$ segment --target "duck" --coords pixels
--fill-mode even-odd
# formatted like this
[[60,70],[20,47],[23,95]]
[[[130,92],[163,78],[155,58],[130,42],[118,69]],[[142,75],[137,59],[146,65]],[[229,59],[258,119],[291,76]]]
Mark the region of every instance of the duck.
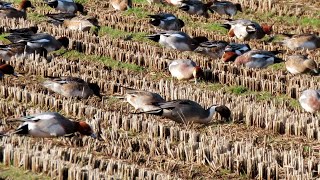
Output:
[[290,55],[292,56],[288,56],[286,62],[285,61],[286,69],[292,74],[299,74],[312,71],[313,72],[316,74],[320,73],[319,72],[317,64],[314,60],[310,59],[303,55]]
[[142,112],[140,113],[144,113],[151,114],[164,117],[172,120],[178,123],[183,123],[185,124],[192,123],[207,124],[211,122],[213,117],[216,113],[216,112],[220,114],[223,119],[228,121],[230,119],[231,113],[230,109],[226,106],[222,105],[213,105],[207,109],[205,109],[200,105],[197,102],[185,99],[177,99],[179,100],[174,100],[161,103],[158,103],[159,108],[155,110],[148,111]]
[[0,8],[14,8],[12,4],[13,3],[8,2],[0,1]]
[[320,48],[320,37],[314,34],[303,34],[297,35],[287,34],[283,34],[287,36],[289,36],[288,37],[280,43],[292,50],[297,50],[306,49],[311,50],[315,49]]
[[200,43],[199,45],[194,51],[198,53],[206,55],[214,59],[221,58],[224,52],[225,47],[229,44],[228,42],[224,41],[208,41],[206,42]]
[[157,93],[149,92],[150,91],[139,90],[128,88],[126,88],[126,92],[125,96],[124,96],[127,102],[135,108],[135,112],[137,112],[139,110],[143,112],[146,111],[155,110],[153,109],[158,109],[158,103],[162,103],[166,101]]
[[280,52],[275,51],[253,50],[251,50],[235,58],[234,63],[234,64],[239,66],[242,65],[246,66],[248,68],[265,68],[272,64],[279,63],[283,62],[283,60],[274,55]]
[[198,15],[203,16],[207,18],[209,17],[209,15],[208,11],[213,12],[210,8],[213,4],[213,2],[203,3],[202,1],[184,0],[182,1],[182,5],[178,8],[186,12],[191,15]]
[[47,14],[46,16],[50,18],[51,19],[47,22],[50,22],[58,26],[61,25],[65,27],[70,30],[76,30],[85,32],[89,32],[93,27],[99,27],[98,22],[98,20],[94,17],[84,17],[76,16],[72,14],[68,13],[59,13],[57,14]]
[[69,43],[69,39],[66,37],[61,37],[57,39],[49,34],[47,33],[36,33],[38,34],[30,35],[24,35],[22,34],[18,37],[14,35],[10,34],[9,35],[5,37],[7,39],[13,43],[26,42],[28,47],[35,49],[42,47],[46,49],[48,53],[56,50],[59,50],[62,46],[66,48],[68,47]]
[[173,60],[169,65],[169,72],[170,72],[172,77],[176,78],[179,80],[188,80],[194,78],[196,84],[198,82],[198,78],[202,78],[204,77],[204,73],[200,66],[197,66],[195,62],[189,59],[179,59],[177,60]]
[[0,58],[6,61],[9,61],[14,56],[28,55],[33,54],[38,54],[42,57],[47,58],[47,51],[46,49],[42,47],[36,48],[34,49],[28,46],[26,42],[22,42],[18,43],[13,43],[6,45],[0,45]]
[[56,112],[45,112],[43,113],[35,114],[17,118],[9,120],[12,122],[19,121],[24,122],[12,133],[14,134],[25,135],[29,135],[33,137],[40,137],[44,138],[53,137],[66,136],[78,132],[83,135],[92,136],[90,137],[96,138],[96,136],[89,124],[83,121],[72,121],[68,119],[62,115]]
[[147,16],[151,18],[152,19],[148,22],[153,25],[164,30],[170,31],[168,30],[176,31],[180,31],[182,27],[184,27],[185,24],[184,23],[182,20],[177,18],[177,17],[170,13],[158,13],[160,14],[150,15]]
[[84,14],[86,13],[82,4],[75,2],[72,0],[48,0],[50,1],[45,1],[46,4],[52,8],[53,8],[62,12],[75,14],[75,13],[79,11],[80,13]]
[[234,61],[236,57],[237,57],[251,50],[250,46],[247,44],[229,43],[225,48],[222,57],[221,56],[222,61],[226,62],[230,61]]
[[22,0],[20,4],[18,9],[13,8],[9,7],[4,7],[0,8],[0,17],[3,18],[21,18],[26,19],[27,16],[26,11],[29,7],[33,9],[34,9],[34,7],[29,0]]
[[82,79],[80,78],[68,76],[56,77],[49,77],[48,75],[46,79],[42,84],[44,87],[49,89],[54,92],[66,97],[75,97],[87,99],[90,95],[91,96],[95,95],[101,99],[100,91],[100,87],[95,83],[88,83]]
[[312,113],[314,113],[320,110],[320,90],[319,90],[308,89],[303,91],[299,99],[299,102],[302,108],[306,111]]
[[146,36],[147,38],[151,40],[159,43],[167,48],[176,49],[174,50],[183,51],[192,51],[196,49],[199,45],[200,43],[208,41],[208,39],[207,38],[202,36],[191,38],[190,36],[183,32],[179,31],[164,31],[166,32],[161,32],[159,33]]
[[241,19],[237,20],[229,20],[223,24],[221,26],[229,30],[228,34],[230,37],[234,37],[234,36],[240,40],[244,41],[246,40],[255,39],[259,39],[263,38],[266,34],[269,35],[271,34],[272,30],[272,25],[263,24],[259,25],[258,23],[250,20],[244,19]]
[[232,17],[236,15],[238,10],[239,11],[242,12],[242,9],[241,4],[237,3],[233,3],[229,1],[222,1],[214,0],[213,3],[213,5],[209,8],[213,11],[219,14],[219,15],[223,15],[225,14]]
[[16,76],[18,76],[16,72],[14,71],[14,67],[10,66],[12,65],[6,64],[1,64],[0,67],[0,79],[4,79],[3,78],[5,74]]
[[124,11],[129,9],[132,8],[132,0],[111,0],[110,3],[115,10],[120,11]]

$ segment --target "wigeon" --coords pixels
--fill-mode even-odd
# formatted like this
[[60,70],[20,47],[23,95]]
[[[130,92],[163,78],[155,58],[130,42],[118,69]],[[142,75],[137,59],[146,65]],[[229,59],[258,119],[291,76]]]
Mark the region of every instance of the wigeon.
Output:
[[0,67],[0,79],[1,79],[3,78],[5,74],[16,76],[17,76],[17,74],[14,70],[14,69],[11,65],[7,64],[1,64]]
[[90,96],[95,95],[101,98],[100,91],[100,87],[95,83],[88,83],[85,81],[79,78],[75,77],[71,77],[67,76],[68,77],[49,77],[41,84],[45,87],[53,91],[66,97],[70,97],[87,98]]
[[194,51],[202,54],[207,55],[212,58],[216,59],[217,58],[221,58],[224,52],[225,47],[229,44],[228,42],[224,41],[208,41],[206,42],[200,43],[200,44]]
[[291,49],[292,50],[306,49],[310,50],[320,48],[320,37],[313,34],[307,34],[295,35],[291,35],[285,34],[290,37],[282,41],[282,44]]
[[38,54],[43,57],[47,58],[47,51],[45,48],[41,47],[34,49],[26,45],[27,44],[24,42],[19,43],[14,43],[6,45],[0,45],[0,58],[7,61],[12,60],[10,59],[14,56],[28,55],[33,54]]
[[309,90],[304,90],[301,95],[299,99],[299,102],[303,109],[311,113],[315,113],[315,112],[320,110],[320,92],[319,90],[315,90],[307,89]]
[[[171,5],[177,6],[181,6],[182,5],[184,0],[165,0],[165,2]],[[188,0],[191,1],[201,1],[199,0]]]
[[200,1],[184,0],[182,1],[182,5],[178,8],[188,13],[189,14],[194,15],[198,15],[203,16],[207,18],[209,17],[209,15],[208,11],[214,12],[210,9],[210,6],[212,6],[213,2],[204,3]]
[[275,53],[270,51],[256,50],[251,50],[247,52],[235,58],[235,59],[234,63],[237,65],[243,65],[249,68],[265,68],[275,63],[279,63],[283,62],[283,60],[275,56]]
[[250,46],[247,44],[243,44],[231,43],[225,47],[223,54],[221,58],[224,62],[230,61],[234,61],[236,57],[237,57],[251,50]]
[[262,24],[261,26],[257,23],[256,22],[244,19],[239,19],[241,20],[229,20],[221,26],[229,30],[228,35],[231,37],[235,37],[241,40],[259,39],[263,38],[266,34],[270,34],[272,30],[272,26],[270,26],[266,24]]
[[126,101],[130,104],[135,108],[135,112],[139,111],[137,110],[144,111],[148,111],[156,109],[158,109],[158,105],[156,104],[161,103],[166,101],[159,95],[159,94],[147,91],[131,89],[126,89],[126,93],[125,95]]
[[132,8],[132,0],[111,0],[110,3],[115,10],[120,11],[124,11],[129,9]]
[[209,8],[214,11],[220,15],[221,15],[225,14],[229,16],[233,16],[237,14],[237,10],[238,11],[242,12],[242,8],[240,4],[238,3],[233,3],[229,1],[222,1],[214,0],[213,3],[213,5]]
[[48,21],[56,25],[61,25],[65,27],[70,30],[77,30],[85,32],[89,32],[93,27],[98,27],[98,21],[96,18],[92,17],[82,17],[76,16],[76,17],[71,14],[67,13],[61,13],[57,14],[49,14],[45,15],[47,16],[52,20]]
[[177,31],[167,31],[165,32],[161,32],[156,34],[150,35],[147,36],[147,38],[156,42],[158,42],[162,45],[168,48],[175,49],[181,51],[192,51],[196,49],[199,45],[200,43],[208,41],[209,40],[205,37],[201,37],[203,36],[191,38],[190,36],[183,32]]
[[57,39],[54,37],[46,33],[37,33],[39,34],[29,35],[21,35],[20,34],[21,38],[18,38],[14,36],[12,37],[9,36],[5,37],[7,39],[14,43],[21,42],[27,42],[27,46],[29,46],[34,49],[37,49],[41,47],[45,48],[48,52],[59,50],[63,45],[66,49],[68,47],[69,43],[69,39],[66,37],[61,37]]
[[0,8],[0,17],[3,18],[21,18],[26,19],[27,16],[26,13],[27,8],[34,8],[29,0],[22,0],[20,4],[18,9],[8,7]]
[[84,8],[84,6],[82,4],[75,2],[72,0],[50,0],[46,2],[51,8],[56,8],[54,9],[58,10],[62,12],[71,13],[76,13],[78,10],[81,13],[85,13]]
[[172,61],[169,65],[169,70],[172,76],[173,77],[177,78],[179,80],[188,80],[193,78],[195,79],[195,83],[197,83],[197,79],[200,78],[204,77],[204,75],[203,70],[199,67],[201,66],[197,66],[195,62],[191,60],[187,59],[179,59]]
[[14,134],[29,135],[35,137],[54,137],[65,136],[73,134],[77,132],[83,135],[92,136],[90,137],[97,138],[89,124],[83,121],[78,122],[76,121],[72,121],[68,119],[60,114],[56,112],[46,112],[44,113],[36,114],[18,118],[14,119],[11,119],[11,121],[22,121],[23,123],[15,130]]
[[300,55],[291,55],[290,57],[289,55],[285,63],[286,67],[287,70],[292,74],[298,74],[312,71],[313,72],[317,74],[319,73],[318,69],[317,64],[314,60],[310,59],[309,60],[306,56]]
[[185,25],[183,21],[172,14],[168,13],[159,13],[161,14],[151,15],[147,15],[151,18],[153,18],[148,22],[154,26],[158,27],[164,30],[170,30],[177,31],[181,30],[181,28]]
[[214,116],[216,112],[220,114],[223,119],[228,120],[230,119],[231,113],[230,109],[227,107],[223,105],[214,105],[205,110],[202,106],[195,102],[190,100],[174,100],[165,102],[161,103],[158,103],[159,107],[157,110],[153,110],[145,112],[144,113],[152,114],[164,117],[172,120],[178,123],[185,123],[183,124],[194,123],[207,124],[211,122],[213,117]]

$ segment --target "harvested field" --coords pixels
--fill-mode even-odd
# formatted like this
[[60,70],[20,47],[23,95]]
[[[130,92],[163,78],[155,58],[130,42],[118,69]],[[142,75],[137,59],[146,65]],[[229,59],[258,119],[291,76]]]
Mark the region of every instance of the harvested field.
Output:
[[[228,17],[211,12],[209,18],[188,14],[176,7],[162,4],[150,4],[144,0],[134,0],[132,9],[122,12],[114,11],[108,1],[91,0],[80,1],[88,11],[88,15],[97,17],[100,27],[97,34],[70,30],[47,23],[45,14],[59,12],[40,1],[32,0],[35,10],[28,10],[27,20],[0,18],[0,34],[8,33],[10,29],[28,27],[37,25],[40,32],[46,32],[56,37],[65,36],[69,38],[69,48],[51,52],[48,59],[34,55],[26,57],[14,57],[9,61],[2,61],[13,66],[21,76],[5,76],[0,83],[0,136],[0,162],[0,178],[13,179],[28,171],[24,177],[44,179],[221,179],[320,179],[320,112],[312,114],[305,111],[300,105],[298,99],[304,89],[320,89],[319,76],[310,74],[292,75],[286,69],[284,62],[272,65],[264,69],[252,69],[241,67],[191,51],[181,52],[164,47],[144,37],[159,30],[149,24],[147,15],[163,12],[173,13],[184,21],[185,25],[181,30],[192,36],[204,36],[211,40],[223,40],[229,42],[242,42],[227,36],[227,31],[219,25]],[[241,4],[243,11],[234,16],[233,19],[247,18],[262,23],[273,24],[272,38],[267,36],[259,40],[244,41],[253,49],[262,49],[270,51],[282,50],[278,57],[284,59],[293,54],[304,54],[320,64],[320,48],[313,50],[292,50],[278,43],[283,39],[282,33],[300,34],[305,33],[316,33],[319,37],[320,27],[320,2],[315,0],[310,1],[284,0],[279,1],[269,0],[233,0]],[[204,107],[209,107],[213,104],[223,104],[230,108],[232,121],[226,122],[216,114],[209,125],[189,124],[180,124],[162,117],[145,114],[133,114],[134,108],[128,103],[116,97],[125,94],[123,86],[158,93],[166,100],[189,99],[197,102]],[[47,111],[58,112],[66,117],[77,121],[84,120],[90,124],[99,138],[76,135],[72,137],[42,138],[14,135],[4,135],[18,127],[18,123],[8,123],[9,119]],[[94,96],[87,99],[67,98],[52,92],[40,85],[45,76],[74,76],[99,85],[103,99]],[[204,80],[197,84],[187,81],[179,81],[171,77],[168,71],[168,62],[174,59],[192,59],[204,69]],[[8,44],[1,34],[0,43]]]

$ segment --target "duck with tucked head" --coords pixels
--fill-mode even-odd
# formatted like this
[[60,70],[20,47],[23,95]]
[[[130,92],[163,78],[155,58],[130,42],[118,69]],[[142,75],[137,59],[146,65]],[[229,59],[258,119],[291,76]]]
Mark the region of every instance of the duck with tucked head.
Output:
[[299,99],[299,102],[303,109],[308,112],[313,113],[314,113],[320,110],[320,91],[318,90],[308,89],[303,91]]
[[50,1],[46,1],[46,4],[52,8],[53,8],[62,12],[75,14],[78,10],[81,13],[85,13],[84,8],[84,6],[82,4],[74,2],[73,0],[48,0]]
[[189,59],[179,59],[177,60],[173,60],[169,65],[169,70],[172,76],[173,77],[177,78],[179,80],[185,80],[194,79],[195,81],[195,83],[197,83],[199,78],[203,78],[204,77],[204,73],[200,66],[197,66],[195,62]]

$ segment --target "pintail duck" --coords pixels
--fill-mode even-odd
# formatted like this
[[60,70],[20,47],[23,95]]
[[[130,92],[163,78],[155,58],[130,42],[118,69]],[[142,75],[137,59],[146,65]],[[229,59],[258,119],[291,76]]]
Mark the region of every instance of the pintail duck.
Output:
[[77,3],[72,0],[50,0],[45,2],[47,3],[46,4],[50,6],[50,7],[60,11],[63,12],[69,13],[73,13],[73,14],[77,12],[78,10],[81,13],[85,13],[83,5],[79,3]]
[[195,123],[206,124],[210,123],[213,117],[216,112],[220,114],[223,119],[229,120],[230,116],[231,116],[231,112],[229,108],[223,105],[214,105],[205,110],[202,106],[197,103],[193,101],[189,100],[172,100],[174,101],[170,101],[162,103],[158,103],[160,109],[144,112],[145,113],[152,114],[165,117],[166,118],[170,119],[178,123],[184,123],[186,124],[191,123]]
[[128,10],[128,9],[132,8],[132,0],[111,0],[110,3],[115,10],[122,11]]
[[205,37],[201,37],[203,36],[191,38],[190,36],[183,32],[177,31],[167,31],[165,32],[161,32],[157,34],[149,35],[148,34],[147,38],[156,42],[158,42],[162,45],[168,48],[175,49],[181,51],[192,51],[196,49],[198,47],[200,43],[208,41],[209,40]]
[[225,14],[229,16],[233,16],[236,15],[237,11],[238,11],[242,12],[242,8],[240,4],[239,3],[235,3],[235,4],[229,1],[222,1],[214,0],[213,3],[213,5],[209,8],[214,11],[220,15],[221,15]]
[[18,9],[5,7],[0,8],[0,17],[3,18],[21,18],[26,19],[27,16],[26,13],[27,8],[34,8],[29,0],[22,0],[20,4]]
[[90,137],[97,138],[89,124],[83,121],[78,122],[76,121],[72,121],[68,119],[60,114],[56,112],[46,112],[44,113],[36,114],[18,118],[14,119],[11,119],[11,122],[18,121],[24,122],[15,130],[14,134],[29,135],[35,137],[53,137],[64,136],[72,134],[78,132],[83,135],[92,136]]
[[285,63],[286,67],[287,70],[292,74],[299,74],[301,73],[313,71],[314,73],[318,74],[319,72],[317,65],[317,64],[314,60],[310,59],[309,60],[306,56],[300,55],[291,55],[293,56],[288,56],[288,57]]
[[203,78],[204,76],[204,74],[200,66],[197,66],[195,62],[191,60],[187,59],[178,59],[180,60],[175,60],[170,63],[169,66],[169,70],[172,76],[173,77],[177,78],[179,80],[188,80],[193,78],[195,79],[195,83],[197,83],[197,79],[199,78]]
[[225,47],[226,47],[229,43],[225,41],[208,41],[206,42],[200,43],[200,44],[194,51],[208,56],[215,59],[217,58],[221,58],[224,52]]
[[45,48],[41,47],[34,49],[28,46],[26,42],[22,42],[20,43],[14,43],[6,45],[0,45],[0,58],[6,61],[7,61],[11,60],[12,56],[17,56],[34,54],[38,54],[43,57],[46,58],[47,58],[47,51]]
[[292,50],[306,49],[310,50],[320,48],[320,37],[313,34],[309,34],[293,35],[285,34],[285,35],[290,37],[282,41],[282,44]]
[[11,65],[7,64],[1,64],[0,67],[0,79],[1,79],[3,78],[5,74],[14,75],[12,76],[17,76],[17,74],[14,70],[14,69]]
[[303,109],[311,113],[315,113],[315,112],[320,110],[320,91],[318,90],[314,90],[308,89],[310,90],[304,90],[301,95],[299,99],[299,102]]
[[247,44],[243,44],[231,43],[225,47],[223,54],[221,59],[225,62],[232,61],[234,61],[236,57],[237,57],[251,50],[250,46]]
[[201,1],[183,0],[182,3],[182,5],[178,8],[188,13],[189,14],[194,15],[198,15],[203,16],[207,18],[209,17],[209,15],[208,11],[214,12],[209,7],[213,5],[213,2],[209,2],[205,4]]
[[66,97],[72,97],[87,98],[90,96],[95,95],[101,98],[100,91],[100,87],[95,83],[88,83],[81,79],[76,77],[72,77],[66,76],[68,77],[49,77],[41,84],[45,87],[53,91]]
[[241,40],[259,39],[263,38],[266,34],[270,34],[272,30],[272,26],[270,26],[266,24],[262,24],[261,26],[257,23],[256,22],[244,19],[239,19],[241,20],[230,20],[221,26],[229,30],[228,34],[230,37],[234,37],[234,36]]
[[275,63],[279,63],[283,62],[283,60],[275,56],[276,52],[277,54],[278,52],[265,51],[261,50],[251,50],[247,52],[235,58],[235,59],[234,63],[237,65],[244,65],[249,68],[265,68]]
[[126,88],[126,93],[125,95],[126,101],[134,107],[136,112],[139,110],[145,112],[143,111],[148,111],[156,109],[158,109],[158,103],[162,103],[166,101],[159,95],[160,94],[150,92],[148,91],[138,90]]
[[39,34],[29,35],[23,35],[22,33],[18,39],[16,36],[10,36],[10,35],[6,37],[5,38],[14,43],[21,42],[27,42],[27,46],[31,47],[33,49],[37,49],[41,47],[45,48],[47,51],[48,52],[59,50],[63,45],[66,49],[68,47],[69,43],[69,39],[66,37],[61,37],[58,39],[46,33],[37,33]]
[[159,13],[161,14],[151,15],[147,15],[151,18],[153,18],[148,22],[154,26],[156,26],[164,30],[169,30],[178,31],[185,25],[183,21],[172,14],[168,13]]
[[77,17],[72,14],[66,13],[61,13],[57,14],[49,14],[45,15],[47,16],[51,19],[47,22],[50,22],[58,26],[59,25],[61,25],[65,27],[70,30],[77,30],[85,32],[89,32],[93,27],[99,27],[98,25],[98,21],[96,18],[92,17],[81,17],[77,16]]

